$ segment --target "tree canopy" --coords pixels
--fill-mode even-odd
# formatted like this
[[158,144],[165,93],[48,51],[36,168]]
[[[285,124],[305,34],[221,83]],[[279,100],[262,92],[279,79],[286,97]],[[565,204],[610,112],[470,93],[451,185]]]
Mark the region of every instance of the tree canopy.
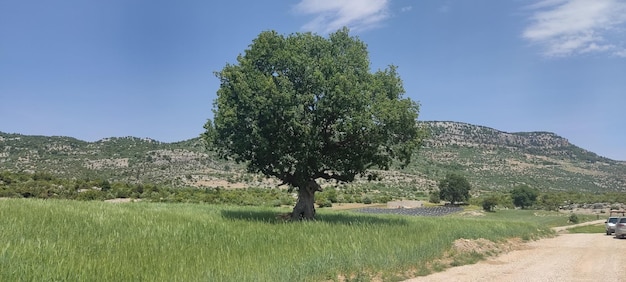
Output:
[[522,185],[515,188],[511,191],[511,197],[515,206],[524,209],[531,206],[535,204],[539,195],[538,191],[526,185]]
[[467,202],[469,200],[470,196],[469,192],[471,188],[470,184],[465,177],[458,174],[448,174],[445,178],[440,181],[438,185],[440,198],[443,200],[448,201],[452,203]]
[[492,195],[483,199],[482,204],[483,210],[490,212],[494,211],[494,208],[499,204],[499,200],[497,196],[493,195]]
[[[310,33],[297,33],[285,36],[272,31],[261,32],[235,64],[228,64],[216,74],[221,82],[214,105],[214,120],[205,124],[204,139],[223,157],[246,163],[248,171],[275,177],[299,190],[299,205],[303,197],[312,197],[320,188],[316,181],[321,178],[349,182],[359,175],[365,175],[369,168],[388,169],[395,159],[404,165],[410,162],[412,154],[422,143],[424,132],[417,124],[419,104],[404,96],[403,84],[394,66],[371,73],[366,45],[344,28],[325,37]],[[312,218],[312,207],[307,207],[306,218]]]

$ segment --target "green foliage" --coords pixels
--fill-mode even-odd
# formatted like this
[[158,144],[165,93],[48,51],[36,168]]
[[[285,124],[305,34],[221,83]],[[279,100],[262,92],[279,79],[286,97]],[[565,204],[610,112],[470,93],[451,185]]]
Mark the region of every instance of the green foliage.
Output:
[[575,224],[579,223],[579,219],[577,214],[573,213],[569,215],[568,222],[574,224]]
[[332,202],[329,200],[325,198],[319,198],[317,199],[316,200],[316,205],[317,203],[320,208],[328,207],[332,207]]
[[484,210],[490,212],[494,210],[494,208],[498,205],[499,201],[498,197],[492,195],[483,199],[482,204],[483,211]]
[[436,204],[440,203],[441,199],[439,191],[431,191],[429,194],[429,202],[432,203],[436,203]]
[[[509,209],[503,209],[493,213],[486,213],[483,219],[488,220],[506,221],[512,223],[531,222],[545,226],[550,227],[565,226],[570,224],[568,214],[554,211],[531,210]],[[596,215],[578,215],[580,223],[593,220],[596,220]]]
[[284,36],[272,31],[262,32],[242,55],[238,56],[236,64],[228,64],[216,74],[220,81],[215,107],[214,121],[206,122],[203,137],[210,148],[216,150],[220,156],[230,158],[247,164],[248,171],[275,177],[295,187],[303,187],[312,180],[321,178],[352,182],[355,176],[364,174],[369,167],[388,169],[395,158],[406,164],[410,161],[413,151],[422,143],[423,131],[416,123],[419,110],[418,104],[407,98],[403,98],[404,90],[395,66],[371,74],[366,45],[357,38],[349,36],[347,28],[325,37],[309,33],[298,33]]
[[451,173],[441,180],[438,185],[439,189],[439,194],[441,199],[453,203],[467,202],[470,197],[469,193],[471,186],[465,177],[458,174]]
[[42,178],[40,174],[1,172],[2,181],[0,185],[0,197],[13,197],[55,199],[98,200],[103,200],[115,198],[131,198],[157,202],[178,202],[209,203],[215,204],[219,203],[240,205],[271,206],[277,202],[283,205],[293,205],[293,198],[283,190],[254,188],[226,190],[222,190],[218,188],[208,189],[186,188],[174,188],[149,184],[136,184],[104,181],[100,180],[64,179],[52,176]]
[[372,204],[373,202],[372,198],[369,196],[364,196],[361,201],[364,204]]
[[534,205],[540,192],[526,185],[522,185],[515,188],[511,192],[511,196],[513,203],[516,207],[520,207],[523,209],[530,207]]
[[606,230],[604,224],[600,225],[591,225],[581,226],[570,228],[568,229],[568,233],[605,233]]
[[558,211],[561,202],[555,193],[542,193],[539,197],[538,203],[543,209],[553,211]]
[[[486,127],[456,122],[442,122],[430,121],[417,123],[430,131],[431,136],[405,169],[388,172],[375,171],[383,178],[377,184],[354,182],[346,186],[388,191],[393,198],[418,199],[416,191],[425,192],[435,187],[421,185],[422,180],[438,181],[447,174],[461,168],[472,185],[483,190],[507,192],[523,183],[546,193],[554,193],[559,200],[559,204],[604,202],[611,203],[624,203],[624,196],[619,193],[626,184],[626,165],[622,162],[613,161],[567,143],[565,139],[550,133],[506,133]],[[245,174],[245,165],[220,159],[212,152],[207,152],[201,137],[180,142],[165,143],[131,137],[111,138],[94,142],[86,142],[67,137],[32,136],[0,132],[0,171],[7,170],[14,172],[33,171],[51,174],[57,177],[83,179],[102,179],[110,182],[151,183],[171,187],[191,187],[202,188],[203,179],[226,179],[252,187],[269,185],[261,183],[265,178],[262,174]],[[402,172],[407,179],[397,182],[387,175]],[[502,201],[499,206],[514,206],[508,201]],[[539,197],[536,206],[546,208]],[[523,146],[519,144],[532,144],[532,146]]]
[[106,194],[101,191],[95,190],[91,190],[91,189],[86,191],[78,193],[76,197],[77,200],[91,201],[96,200],[103,200],[106,198]]
[[322,198],[327,200],[332,203],[338,203],[338,193],[336,189],[331,187],[327,188],[325,188],[322,192],[318,192],[316,196],[317,200],[318,199]]
[[[46,179],[31,173],[14,173],[3,170],[0,174],[0,197],[23,198],[102,200],[116,198],[132,198],[155,202],[182,202],[266,206],[293,206],[295,200],[293,196],[284,189],[260,188],[236,189],[223,189],[218,187],[206,188],[176,188],[164,185],[117,182],[109,182],[110,190],[105,189],[105,181],[98,179],[66,179],[53,176]],[[428,200],[434,203],[439,203],[438,190],[431,191],[428,198],[423,192],[415,193],[412,187],[399,184],[391,185],[378,182],[371,183],[356,183],[325,188],[323,193],[318,191],[317,195],[328,200],[332,203],[349,203],[362,202],[364,196],[368,196],[373,203],[383,203],[393,200],[403,199],[420,200]],[[557,204],[626,203],[626,193],[620,193],[614,192],[604,193],[546,192],[540,192],[535,207],[547,210],[558,210]],[[492,196],[498,198],[498,207],[507,208],[514,208],[510,192],[491,192],[469,200],[471,204],[481,206],[485,198]],[[620,205],[612,204],[611,208],[618,209]],[[598,204],[599,208],[605,206]]]

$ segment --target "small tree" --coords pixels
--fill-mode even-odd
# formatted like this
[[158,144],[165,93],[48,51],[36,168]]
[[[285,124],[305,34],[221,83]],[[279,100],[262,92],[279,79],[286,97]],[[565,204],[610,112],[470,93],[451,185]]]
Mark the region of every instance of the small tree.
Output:
[[522,185],[515,188],[511,191],[511,196],[513,203],[516,207],[520,207],[523,209],[527,208],[535,204],[539,193],[538,191],[526,185]]
[[490,212],[498,205],[499,201],[498,197],[492,195],[485,198],[483,199],[482,204],[483,210]]
[[441,199],[440,196],[439,191],[430,191],[429,194],[429,202],[432,203],[436,203],[436,204],[440,203]]
[[465,177],[457,174],[448,174],[445,178],[440,181],[438,186],[439,188],[439,194],[440,198],[446,201],[453,203],[466,202],[470,197],[469,192],[471,188],[470,184]]

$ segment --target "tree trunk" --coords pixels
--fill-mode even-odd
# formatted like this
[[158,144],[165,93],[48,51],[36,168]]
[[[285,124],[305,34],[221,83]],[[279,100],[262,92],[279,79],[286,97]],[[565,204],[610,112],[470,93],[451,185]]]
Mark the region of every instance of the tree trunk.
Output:
[[315,200],[314,196],[315,192],[322,190],[319,184],[317,184],[315,180],[311,180],[302,187],[298,187],[298,200],[293,210],[292,215],[292,221],[299,220],[313,220],[315,215],[315,205],[314,207]]

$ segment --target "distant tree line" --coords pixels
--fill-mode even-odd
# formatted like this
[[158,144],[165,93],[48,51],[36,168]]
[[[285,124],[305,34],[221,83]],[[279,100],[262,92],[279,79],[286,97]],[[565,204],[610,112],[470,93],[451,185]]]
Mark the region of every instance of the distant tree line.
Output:
[[566,192],[562,191],[555,192],[551,191],[542,192],[527,185],[520,185],[507,192],[490,192],[478,198],[472,199],[470,195],[471,185],[464,176],[456,173],[448,173],[446,177],[440,180],[438,184],[438,190],[430,192],[429,202],[434,203],[440,203],[442,200],[451,204],[472,204],[482,206],[483,210],[488,211],[494,211],[496,207],[505,208],[538,209],[553,211],[570,208],[575,204],[591,204],[591,207],[597,209],[604,209],[608,203],[610,208],[615,209],[619,209],[622,203],[626,203],[626,193],[613,192],[599,193]]
[[[49,173],[41,172],[31,173],[2,171],[0,175],[0,197],[25,198],[88,200],[94,200],[99,201],[118,198],[128,198],[154,202],[226,204],[256,206],[292,206],[295,202],[295,197],[284,189],[266,188],[226,189],[219,187],[195,188],[196,187],[181,188],[155,184],[119,182],[111,182],[101,179],[68,179],[55,176]],[[330,207],[335,203],[385,203],[392,200],[392,197],[384,193],[366,193],[367,189],[353,189],[341,190],[330,187],[319,193],[316,202],[321,207]]]
[[[94,200],[99,201],[117,198],[138,199],[153,202],[226,204],[260,206],[292,206],[295,202],[295,197],[284,189],[268,188],[225,189],[221,187],[199,188],[176,188],[164,185],[140,183],[116,182],[100,179],[77,179],[61,178],[45,172],[28,173],[3,171],[0,175],[0,197],[85,200]],[[477,205],[490,212],[498,208],[511,208],[557,210],[576,204],[590,204],[603,203],[615,208],[620,208],[622,203],[626,203],[626,193],[613,192],[601,193],[561,192],[543,192],[525,185],[521,185],[507,192],[489,192],[474,198],[470,197],[471,186],[463,176],[456,174],[449,174],[439,182],[439,191],[430,191],[430,201],[438,204],[442,200],[453,203],[461,203]],[[385,203],[392,200],[406,199],[406,193],[418,195],[424,199],[429,196],[419,191],[406,191],[409,187],[392,187],[371,184],[361,187],[353,187],[346,189],[327,187],[316,196],[316,204],[321,207],[329,207],[337,203],[363,203],[368,204]],[[596,208],[606,208],[599,204]],[[400,190],[404,190],[403,194],[399,196]]]
[[505,208],[538,209],[552,211],[557,211],[561,209],[571,209],[576,205],[587,205],[589,208],[602,210],[607,208],[616,209],[620,209],[623,203],[626,203],[626,194],[618,192],[594,193],[557,191],[540,191],[527,185],[520,185],[507,192],[493,192],[487,193],[483,196],[472,200],[472,204],[482,205],[483,209],[487,211],[493,211],[495,207]]

